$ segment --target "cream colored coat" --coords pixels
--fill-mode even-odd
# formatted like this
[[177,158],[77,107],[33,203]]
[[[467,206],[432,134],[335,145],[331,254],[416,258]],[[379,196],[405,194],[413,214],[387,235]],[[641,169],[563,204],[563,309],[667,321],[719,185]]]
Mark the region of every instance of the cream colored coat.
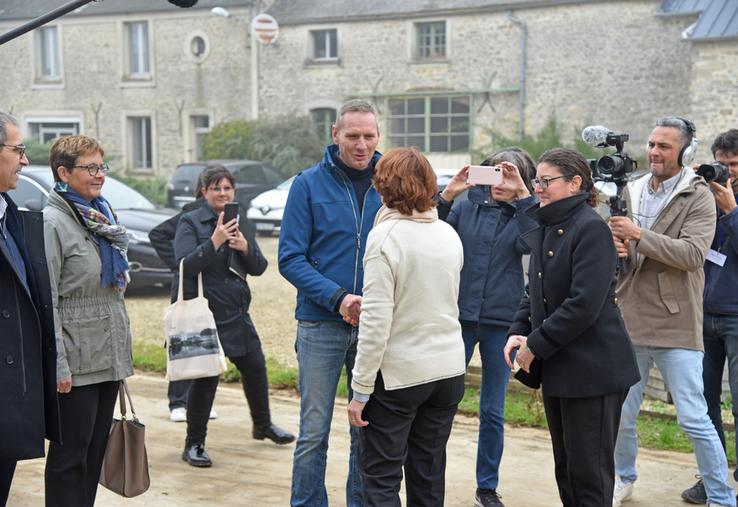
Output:
[[463,252],[460,240],[451,226],[439,220],[435,209],[409,216],[383,206],[377,213],[374,227],[369,234],[364,262],[364,284],[357,353],[353,374],[352,388],[360,394],[373,394],[377,372],[381,370],[386,390],[394,390],[461,375],[465,372],[465,355],[457,306],[460,273],[463,263]]

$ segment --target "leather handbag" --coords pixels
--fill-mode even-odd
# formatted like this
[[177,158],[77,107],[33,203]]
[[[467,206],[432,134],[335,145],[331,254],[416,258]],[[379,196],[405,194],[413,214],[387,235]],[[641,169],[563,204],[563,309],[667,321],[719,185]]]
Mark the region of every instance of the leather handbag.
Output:
[[219,340],[215,320],[203,292],[202,273],[198,273],[198,296],[184,301],[184,264],[181,260],[179,269],[178,299],[164,310],[163,317],[167,342],[167,378],[171,381],[218,376],[227,370],[225,355]]
[[[99,483],[108,489],[124,497],[135,497],[147,491],[150,485],[148,461],[145,445],[145,426],[137,418],[127,386],[126,380],[121,380],[119,385],[120,419],[113,419],[104,457]],[[131,409],[132,419],[127,419],[126,397]]]

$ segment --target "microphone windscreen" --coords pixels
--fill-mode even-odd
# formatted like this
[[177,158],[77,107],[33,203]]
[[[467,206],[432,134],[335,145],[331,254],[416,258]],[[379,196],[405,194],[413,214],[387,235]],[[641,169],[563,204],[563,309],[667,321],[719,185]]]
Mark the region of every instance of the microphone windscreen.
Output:
[[606,127],[602,126],[587,126],[582,132],[582,140],[589,145],[593,146],[597,146],[605,143],[608,135],[612,132]]
[[171,3],[179,7],[186,8],[192,7],[196,4],[198,0],[167,0]]

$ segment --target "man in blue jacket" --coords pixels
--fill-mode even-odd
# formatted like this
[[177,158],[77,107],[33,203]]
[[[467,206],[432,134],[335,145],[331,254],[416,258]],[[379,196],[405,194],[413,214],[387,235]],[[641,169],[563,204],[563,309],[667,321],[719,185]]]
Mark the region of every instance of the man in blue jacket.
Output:
[[[732,129],[718,135],[711,148],[714,159],[728,166],[729,178],[725,186],[714,181],[710,183],[718,211],[718,217],[715,236],[704,267],[705,274],[703,331],[704,341],[703,375],[704,393],[709,415],[725,450],[726,444],[721,415],[721,404],[722,382],[724,366],[727,358],[734,422],[738,422],[738,235],[738,205],[735,200],[738,189],[738,129]],[[682,493],[682,498],[691,503],[704,504],[708,502],[703,481],[699,479],[696,484]],[[738,481],[738,470],[733,476]]]
[[[299,370],[299,388],[301,396],[300,430],[294,455],[291,500],[291,506],[328,506],[325,477],[328,442],[336,392],[341,370],[345,365],[349,394],[357,343],[357,331],[363,282],[363,258],[366,239],[382,201],[371,183],[375,165],[381,154],[375,151],[380,137],[375,110],[369,103],[361,100],[350,100],[342,106],[332,130],[333,145],[327,146],[322,162],[299,174],[291,186],[283,218],[279,244],[279,268],[282,275],[297,288],[296,318],[298,322],[296,348]],[[357,463],[358,429],[352,428],[346,503],[348,507],[362,506],[362,482]]]

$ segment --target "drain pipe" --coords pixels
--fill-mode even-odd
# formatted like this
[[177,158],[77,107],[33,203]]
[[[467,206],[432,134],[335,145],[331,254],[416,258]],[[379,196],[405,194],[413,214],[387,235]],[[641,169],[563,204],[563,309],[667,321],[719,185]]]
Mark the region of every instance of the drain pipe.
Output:
[[526,23],[509,11],[507,16],[510,21],[519,27],[520,31],[520,54],[519,59],[520,63],[519,80],[519,102],[518,106],[519,112],[519,126],[518,133],[521,140],[525,134],[525,115],[526,93],[526,69],[527,47],[527,28]]

